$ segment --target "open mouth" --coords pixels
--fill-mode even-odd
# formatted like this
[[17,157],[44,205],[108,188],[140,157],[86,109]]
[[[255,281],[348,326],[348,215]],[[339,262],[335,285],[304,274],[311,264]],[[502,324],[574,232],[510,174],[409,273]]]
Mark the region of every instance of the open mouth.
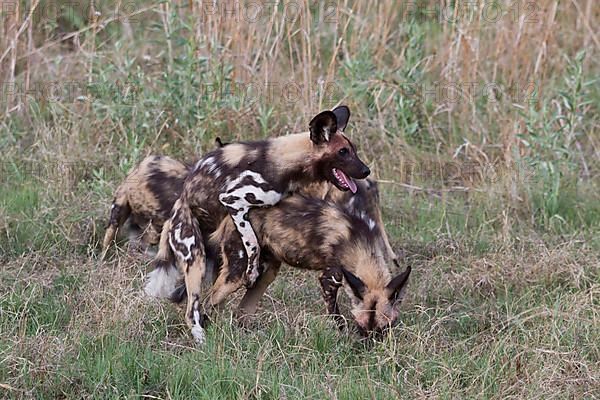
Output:
[[357,192],[357,186],[353,179],[349,177],[342,171],[335,168],[333,168],[333,174],[337,180],[337,181],[341,187],[347,190],[350,190],[353,194]]

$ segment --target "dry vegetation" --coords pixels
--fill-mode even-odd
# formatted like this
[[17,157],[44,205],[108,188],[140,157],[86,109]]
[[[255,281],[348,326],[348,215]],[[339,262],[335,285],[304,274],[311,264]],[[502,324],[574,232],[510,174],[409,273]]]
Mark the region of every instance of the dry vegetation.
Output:
[[[0,150],[0,397],[17,398],[420,398],[596,398],[600,396],[600,189],[600,56],[600,9],[593,0],[468,2],[379,0],[283,1],[276,7],[269,3],[175,1],[109,1],[98,4],[59,0],[1,1],[0,50]],[[147,300],[140,289],[148,259],[122,248],[107,263],[97,261],[98,239],[103,231],[112,192],[129,168],[147,154],[161,152],[188,160],[212,147],[216,135],[228,141],[279,135],[304,129],[312,114],[342,102],[353,110],[350,134],[381,183],[385,223],[402,258],[415,267],[400,324],[382,343],[360,343],[352,333],[338,331],[324,318],[314,275],[287,271],[269,293],[259,317],[243,330],[226,307],[209,330],[209,346],[193,350],[177,307]]]

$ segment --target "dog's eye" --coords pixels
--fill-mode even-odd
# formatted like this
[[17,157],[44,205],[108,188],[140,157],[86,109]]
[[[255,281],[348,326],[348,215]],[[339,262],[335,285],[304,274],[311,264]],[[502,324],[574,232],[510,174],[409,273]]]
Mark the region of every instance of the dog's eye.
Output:
[[348,148],[343,148],[339,150],[338,153],[341,156],[346,156],[349,152]]

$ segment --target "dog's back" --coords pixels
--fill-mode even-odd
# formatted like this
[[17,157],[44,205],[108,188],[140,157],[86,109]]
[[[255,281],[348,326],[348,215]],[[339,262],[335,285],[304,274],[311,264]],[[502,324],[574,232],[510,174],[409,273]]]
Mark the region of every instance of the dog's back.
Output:
[[[277,258],[292,266],[306,269],[321,270],[326,266],[346,264],[353,270],[357,262],[369,263],[368,269],[385,269],[382,249],[377,249],[376,231],[358,216],[348,213],[341,206],[319,199],[299,195],[295,195],[281,201],[278,206],[266,209],[254,209],[250,214],[250,220],[264,249]],[[227,266],[230,280],[242,278],[245,254],[236,250],[241,244],[239,236],[235,234],[235,228],[229,219],[225,219],[209,240],[215,246],[220,244],[225,253],[223,257],[228,259]],[[358,256],[358,251],[366,254]],[[352,256],[357,260],[351,261]]]

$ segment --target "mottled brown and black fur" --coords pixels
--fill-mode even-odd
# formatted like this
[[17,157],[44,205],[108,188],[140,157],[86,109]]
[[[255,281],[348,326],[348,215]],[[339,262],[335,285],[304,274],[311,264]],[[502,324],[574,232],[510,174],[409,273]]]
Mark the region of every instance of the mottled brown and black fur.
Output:
[[[158,244],[164,222],[169,218],[173,205],[181,193],[184,180],[190,170],[188,165],[166,156],[152,155],[147,157],[129,173],[125,180],[116,190],[112,204],[109,222],[104,238],[102,250],[104,255],[120,228],[125,224],[131,236],[138,237],[144,247]],[[358,192],[354,194],[348,191],[341,191],[329,182],[321,182],[300,188],[297,192],[308,197],[319,198],[341,206],[348,212],[364,219],[368,224],[375,223],[379,228],[379,239],[386,250],[388,260],[393,260],[397,258],[390,244],[385,230],[381,213],[378,186],[373,179],[357,180]],[[218,138],[217,142],[222,148],[225,144]]]
[[[366,223],[370,226],[377,226],[376,235],[373,239],[378,241],[378,245],[383,249],[387,261],[396,261],[397,257],[391,245],[384,226],[380,203],[380,196],[377,182],[368,178],[357,182],[358,192],[354,194],[337,190],[331,185],[326,186],[327,192],[320,198],[337,205],[341,207],[347,212],[362,219]],[[310,197],[319,197],[309,191],[303,193]]]
[[[165,156],[149,156],[134,169],[116,191],[114,204],[111,214],[111,222],[106,234],[104,247],[106,248],[112,240],[116,231],[126,219],[145,235],[142,238],[147,245],[157,243],[164,222],[168,217],[174,202],[174,197],[180,193],[189,168],[184,164]],[[379,205],[379,196],[376,182],[368,178],[357,182],[358,190],[356,194],[340,191],[328,182],[308,185],[299,191],[306,196],[318,198],[336,204],[346,212],[360,219],[369,227],[375,224],[378,228],[371,231],[371,238],[386,257],[388,261],[396,258],[391,248],[384,228]],[[275,277],[279,269],[280,262],[267,251],[261,259],[262,265],[271,265],[254,289],[248,292],[242,307],[249,308],[250,298],[255,297],[254,308],[258,300],[257,293],[261,294]],[[340,271],[329,270],[324,272],[320,280],[329,313],[339,314],[332,296],[336,297],[339,286],[330,277],[337,277],[337,282],[341,281]],[[237,250],[235,241],[227,241],[223,250],[224,254],[232,254]],[[230,280],[226,280],[227,285],[239,285],[234,272]],[[222,243],[212,243],[218,248]],[[168,291],[165,295],[172,294]]]
[[170,217],[172,206],[180,195],[184,180],[189,172],[189,167],[181,162],[165,156],[152,155],[147,157],[136,167],[130,172],[125,180],[116,190],[112,204],[109,221],[102,244],[103,257],[120,228],[127,222],[130,233],[135,233],[139,238],[144,246],[158,244],[164,222]]
[[[310,131],[263,141],[230,144],[207,154],[197,163],[186,179],[181,195],[174,205],[172,216],[164,225],[155,264],[157,269],[163,269],[150,277],[149,287],[156,289],[155,278],[167,271],[175,262],[184,276],[188,297],[186,320],[197,340],[202,343],[204,334],[200,323],[201,287],[206,271],[206,255],[204,239],[210,235],[228,214],[232,217],[236,228],[243,239],[242,244],[248,256],[248,267],[255,266],[251,271],[258,271],[259,243],[248,218],[249,207],[273,206],[282,198],[312,183],[329,181],[342,190],[352,189],[352,178],[364,179],[370,172],[368,168],[358,157],[354,146],[343,133],[350,115],[348,107],[339,107],[331,111],[326,111],[316,116],[310,123]],[[248,280],[249,268],[244,276]],[[165,293],[162,288],[156,293]]]
[[[320,281],[327,310],[330,314],[338,315],[337,294],[339,287],[344,286],[352,301],[352,314],[361,333],[381,332],[397,321],[399,304],[410,273],[410,268],[393,278],[386,260],[386,247],[378,238],[382,237],[381,225],[368,223],[370,218],[348,212],[341,206],[317,199],[296,195],[283,200],[276,207],[252,210],[250,219],[263,247],[263,262],[268,270],[261,276],[255,287],[248,290],[240,306],[245,313],[253,313],[263,293],[276,276],[282,262],[294,267],[322,271]],[[225,219],[209,240],[215,246],[220,246],[222,262],[220,271],[209,298],[209,304],[216,305],[223,301],[229,294],[243,286],[243,276],[245,269],[245,254],[234,226],[229,219]]]
[[[158,244],[164,222],[169,218],[174,203],[180,196],[185,178],[190,173],[190,166],[166,156],[150,155],[134,168],[130,172],[124,181],[116,190],[104,239],[102,249],[104,257],[110,244],[115,238],[120,228],[125,224],[130,238],[139,239],[144,247]],[[219,148],[227,145],[218,136],[215,141]]]

